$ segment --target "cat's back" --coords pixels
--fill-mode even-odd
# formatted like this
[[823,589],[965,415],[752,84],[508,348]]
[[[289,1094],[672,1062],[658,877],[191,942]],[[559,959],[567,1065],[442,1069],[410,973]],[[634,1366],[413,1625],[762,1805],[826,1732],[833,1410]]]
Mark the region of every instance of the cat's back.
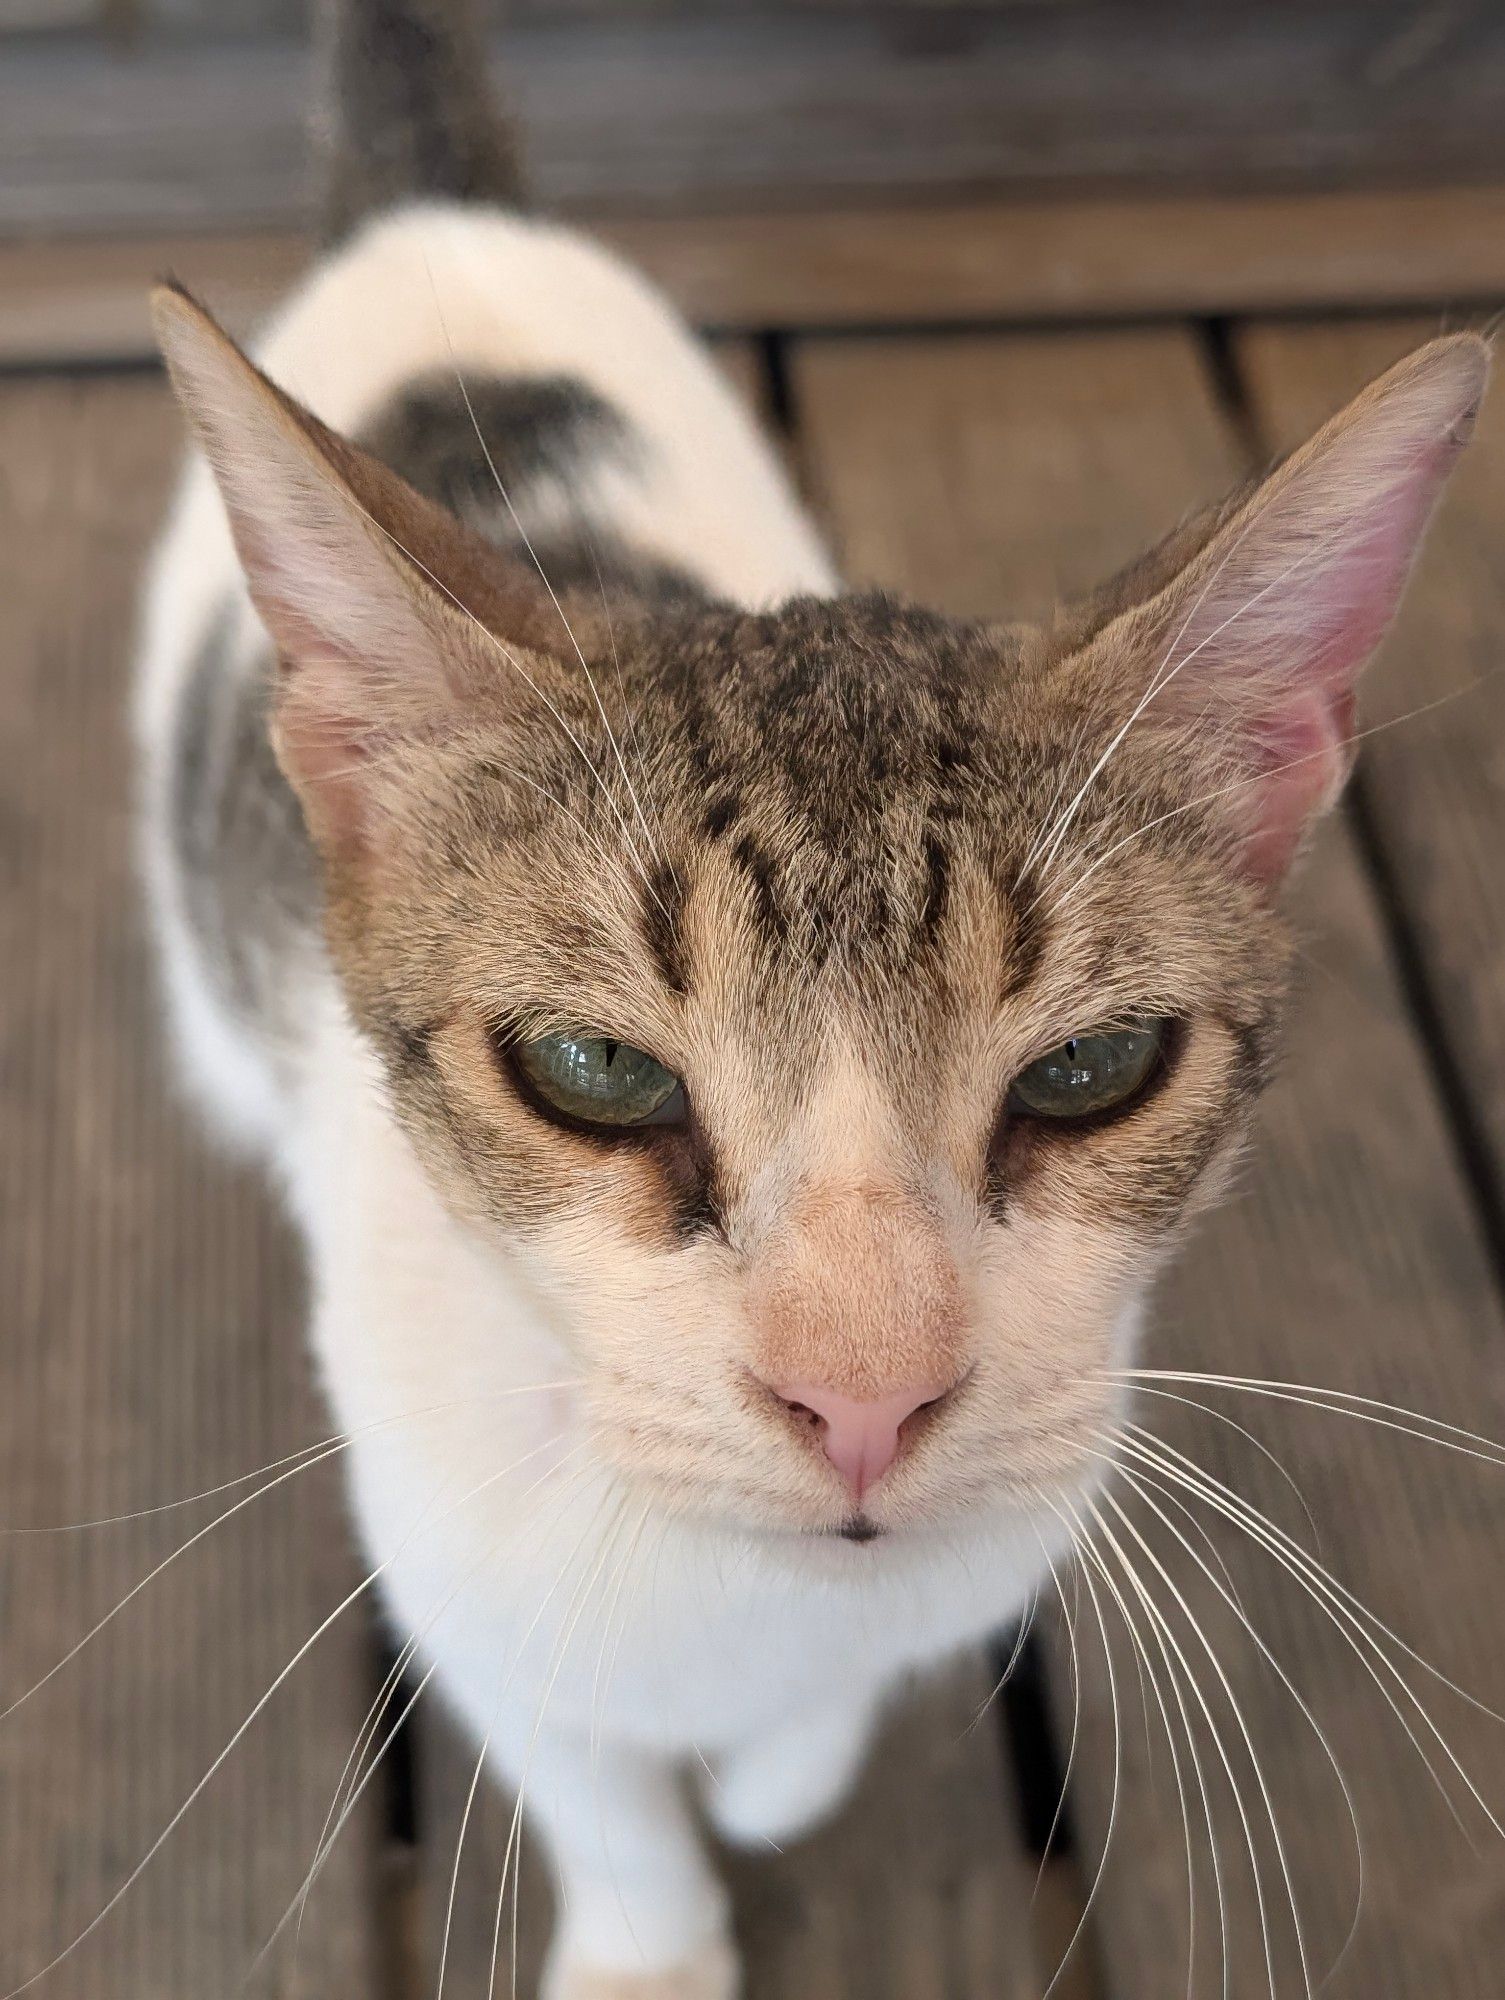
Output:
[[[715,364],[649,284],[608,252],[572,231],[507,212],[425,201],[375,219],[309,276],[269,324],[255,351],[269,374],[331,427],[367,446],[412,484],[565,590],[702,593],[754,606],[833,586],[827,561],[777,462]],[[324,981],[316,866],[293,798],[272,754],[264,717],[273,661],[243,586],[224,515],[206,468],[196,457],[186,473],[149,578],[138,687],[146,866],[179,1045],[191,1078],[230,1131],[259,1147],[275,1146],[284,1125],[312,983]]]

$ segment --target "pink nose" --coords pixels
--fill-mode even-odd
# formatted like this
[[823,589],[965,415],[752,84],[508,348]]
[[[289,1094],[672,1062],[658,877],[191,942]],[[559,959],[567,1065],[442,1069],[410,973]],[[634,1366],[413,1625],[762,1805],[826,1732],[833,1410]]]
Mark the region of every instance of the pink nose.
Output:
[[794,1383],[781,1386],[774,1391],[794,1414],[812,1419],[824,1452],[860,1504],[867,1491],[887,1472],[899,1454],[905,1420],[947,1394],[947,1384],[915,1385],[875,1399],[858,1399],[824,1386]]

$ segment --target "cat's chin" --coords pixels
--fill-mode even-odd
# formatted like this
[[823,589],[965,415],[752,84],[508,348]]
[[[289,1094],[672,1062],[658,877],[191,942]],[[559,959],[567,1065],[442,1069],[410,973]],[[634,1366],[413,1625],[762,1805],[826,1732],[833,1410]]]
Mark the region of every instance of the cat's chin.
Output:
[[798,1573],[840,1577],[869,1576],[961,1550],[1023,1545],[1038,1548],[1041,1525],[1031,1509],[1008,1497],[894,1520],[867,1511],[824,1522],[783,1521],[706,1500],[698,1503],[679,1492],[670,1504],[683,1532],[692,1539],[734,1544],[757,1552],[765,1563]]
[[722,1563],[729,1550],[783,1574],[828,1579],[871,1578],[940,1561],[1004,1561],[1032,1571],[1070,1546],[1059,1501],[1079,1505],[1101,1486],[1106,1468],[1099,1459],[1069,1461],[1053,1469],[1048,1485],[975,1478],[952,1488],[940,1483],[925,1493],[876,1491],[867,1506],[840,1511],[812,1497],[783,1499],[742,1489],[725,1480],[666,1477],[653,1468],[608,1461],[613,1477],[637,1494],[675,1538]]

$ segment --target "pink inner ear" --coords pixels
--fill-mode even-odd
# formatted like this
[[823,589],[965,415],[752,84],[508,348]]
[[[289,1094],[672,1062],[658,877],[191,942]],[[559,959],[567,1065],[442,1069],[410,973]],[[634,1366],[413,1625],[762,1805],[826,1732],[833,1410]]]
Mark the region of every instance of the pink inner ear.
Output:
[[1353,699],[1350,691],[1335,705],[1323,692],[1310,690],[1291,699],[1268,729],[1260,729],[1256,753],[1261,767],[1248,785],[1247,828],[1242,846],[1246,867],[1257,880],[1275,884],[1287,873],[1311,819],[1334,804],[1353,761],[1348,744],[1352,729]]
[[[1436,447],[1416,452],[1389,485],[1365,497],[1357,517],[1313,524],[1310,559],[1292,580],[1292,596],[1310,634],[1303,677],[1319,680],[1334,696],[1352,689],[1358,674],[1382,638],[1393,617],[1439,487],[1455,455],[1455,448]],[[1332,546],[1322,547],[1324,530]]]
[[302,799],[319,838],[329,845],[352,853],[367,846],[369,812],[362,768],[368,759],[372,738],[372,725],[342,711],[339,700],[349,676],[348,663],[333,649],[323,644],[312,647],[297,660],[281,664],[282,689],[274,714],[279,761]]
[[1437,490],[1457,448],[1447,441],[1417,449],[1358,494],[1297,487],[1251,528],[1196,614],[1178,649],[1189,670],[1183,698],[1206,700],[1209,680],[1223,683],[1241,711],[1252,776],[1234,795],[1243,824],[1245,861],[1253,877],[1273,884],[1288,870],[1310,819],[1334,803],[1350,767],[1357,676],[1390,624]]

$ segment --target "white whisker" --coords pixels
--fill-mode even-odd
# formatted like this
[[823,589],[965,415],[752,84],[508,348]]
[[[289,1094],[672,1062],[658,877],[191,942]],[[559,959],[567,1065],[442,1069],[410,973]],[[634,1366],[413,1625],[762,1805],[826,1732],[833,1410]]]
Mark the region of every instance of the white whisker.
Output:
[[60,1536],[138,1522],[200,1504],[302,1461],[313,1462],[315,1454],[330,1454],[383,1429],[457,1409],[469,1408],[477,1401],[493,1401],[519,1395],[578,1388],[578,1377],[559,1381],[531,1384],[434,1403],[373,1421],[350,1430],[340,1430],[264,1464],[188,1495],[124,1512],[74,1522],[14,1525],[0,1525],[0,1536],[19,1538]]
[[[511,1938],[511,1994],[517,1999],[518,1900],[520,1895],[521,1831],[528,1776],[552,1695],[576,1630],[588,1604],[591,1591],[605,1569],[613,1547],[615,1534],[621,1523],[623,1502],[619,1500],[593,1569],[583,1577],[565,1613],[565,1621],[554,1650],[524,1754],[507,1842],[504,1851],[487,1993],[494,1991],[509,1870],[513,1878],[513,1920]],[[441,1987],[435,2000],[443,2000]]]
[[[1192,1995],[1196,1944],[1196,1880],[1187,1797],[1176,1736],[1138,1624],[1098,1552],[1085,1546],[1113,1596],[1133,1645],[1150,1674],[1172,1762],[1173,1773],[1183,1825],[1187,1878],[1188,1924],[1187,2000]],[[1158,1629],[1152,1619],[1149,1626],[1160,1654],[1193,1759],[1197,1759],[1195,1740],[1177,1679]],[[1220,1912],[1223,1906],[1221,1874],[1215,1831],[1198,1760],[1197,1773],[1212,1854]],[[1147,1593],[1140,1577],[1110,1537],[1106,1538],[1135,1595],[1143,1605]],[[1223,1932],[1224,1974],[1227,1978],[1226,1923]]]
[[[46,1964],[1,1996],[0,2000],[17,2000],[63,1963],[99,1928],[134,1886],[283,1685],[306,1656],[341,1616],[374,1586],[399,1558],[407,1545],[407,1538],[352,1588],[295,1652],[255,1703],[138,1862],[97,1913],[70,1942]],[[476,1485],[440,1517],[440,1523],[508,1475],[507,1467]]]
[[1272,578],[1195,644],[1174,666],[1169,665],[1196,612],[1215,581],[1259,519],[1258,513],[1246,524],[1203,585],[1145,691],[1098,758],[1056,824],[1039,857],[1039,865],[1046,868],[1059,849],[1090,788],[1153,700],[1210,644],[1280,585],[1284,584],[1324,547],[1321,538],[1313,541],[1279,574]]
[[[620,1562],[604,1612],[601,1643],[592,1682],[590,1742],[590,1752],[593,1768],[598,1763],[606,1693],[603,1677],[608,1645],[612,1640],[613,1623],[637,1547],[652,1512],[652,1501],[645,1501]],[[630,1606],[623,1604],[621,1620],[612,1654],[613,1662],[630,1614]]]
[[[1041,2000],[1048,2000],[1059,1984],[1072,1954],[1084,1933],[1095,1899],[1104,1877],[1117,1822],[1122,1771],[1122,1731],[1116,1672],[1101,1603],[1089,1569],[1079,1563],[1077,1571],[1086,1585],[1101,1637],[1109,1689],[1114,1738],[1114,1765],[1110,1808],[1097,1870],[1080,1915]],[[1048,1498],[1044,1503],[1066,1529],[1073,1548],[1080,1555],[1085,1551],[1085,1541],[1068,1505],[1065,1515]]]
[[[1208,1727],[1217,1755],[1227,1778],[1249,1857],[1270,2000],[1276,2000],[1275,1970],[1267,1904],[1254,1831],[1227,1748],[1204,1692],[1167,1618],[1147,1593],[1143,1600],[1147,1614],[1158,1624],[1177,1658],[1188,1685]],[[1161,1564],[1152,1558],[1154,1567],[1209,1661],[1231,1709],[1249,1755],[1270,1816],[1283,1872],[1286,1866],[1278,1829],[1244,1720],[1221,1665],[1200,1624]],[[1094,1519],[1109,1541],[1113,1539],[1094,1509]],[[1295,1903],[1292,1895],[1292,1913],[1295,1918]]]
[[[478,1557],[404,1645],[381,1687],[343,1770],[315,1850],[315,1856],[302,1885],[258,1957],[257,1965],[272,1947],[294,1908],[298,1911],[293,1963],[296,1968],[306,1905],[313,1886],[359,1800],[438,1666],[431,1664],[363,1772],[359,1767],[400,1689],[402,1678],[429,1634],[493,1556],[489,1550]],[[586,1448],[585,1440],[577,1441],[515,1498],[514,1507],[520,1510],[541,1487],[554,1481]],[[551,1497],[556,1501],[573,1490],[590,1471],[590,1464],[578,1465]],[[551,1437],[506,1468],[509,1475],[558,1440]],[[348,1778],[352,1781],[348,1798],[341,1802]]]
[[[1454,1818],[1463,1826],[1456,1804],[1420,1740],[1369,1656],[1379,1661],[1407,1699],[1498,1834],[1505,1834],[1439,1727],[1364,1621],[1369,1621],[1409,1655],[1411,1650],[1355,1598],[1352,1610],[1344,1600],[1353,1597],[1327,1570],[1258,1510],[1200,1467],[1188,1470],[1171,1447],[1157,1452],[1123,1437],[1118,1447],[1139,1456],[1166,1478],[1194,1493],[1240,1528],[1306,1588],[1354,1652],[1409,1739]],[[1423,1668],[1433,1671],[1427,1662],[1412,1654]]]
[[[1469,1430],[1401,1406],[1354,1393],[1308,1385],[1208,1373],[1126,1369],[1107,1372],[1110,1378],[1131,1381],[1167,1381],[1240,1391],[1278,1401],[1299,1403],[1329,1414],[1346,1415],[1488,1463],[1505,1466],[1505,1445]],[[1446,1435],[1439,1436],[1411,1425],[1430,1426]],[[1395,1422],[1396,1418],[1410,1418],[1411,1424]]]
[[1252,1503],[1168,1443],[1137,1425],[1129,1426],[1144,1447],[1169,1454],[1189,1476],[1201,1477],[1221,1500],[1248,1516],[1312,1573],[1321,1577],[1326,1589],[1342,1600],[1351,1612],[1384,1637],[1421,1670],[1478,1713],[1505,1727],[1505,1715],[1460,1685],[1409,1644],[1322,1563]]
[[1292,1493],[1299,1506],[1316,1542],[1321,1545],[1321,1534],[1308,1502],[1292,1474],[1279,1457],[1248,1428],[1207,1402],[1171,1390],[1155,1387],[1141,1381],[1136,1384],[1136,1393],[1173,1402],[1192,1409],[1231,1429],[1253,1448],[1275,1471]]
[[1034,1624],[1039,1604],[1039,1593],[1035,1590],[1032,1594],[1009,1657],[998,1680],[985,1697],[963,1732],[963,1736],[971,1736],[984,1720],[993,1705],[1010,1681],[1022,1655]]
[[462,1814],[446,1908],[446,1914],[440,1954],[436,2000],[442,2000],[464,1842],[479,1781],[487,1759],[503,1700],[521,1663],[533,1635],[564,1582],[572,1562],[589,1541],[599,1521],[609,1494],[603,1494],[561,1565],[559,1572],[542,1598],[519,1641],[511,1665],[499,1682],[490,1721],[481,1745]]
[[[1166,1501],[1181,1506],[1158,1480],[1147,1474],[1139,1475],[1120,1462],[1117,1473],[1171,1533],[1232,1610],[1260,1653],[1292,1698],[1317,1739],[1340,1787],[1352,1831],[1358,1876],[1354,1910],[1344,1942],[1325,1978],[1330,1979],[1356,1936],[1363,1908],[1365,1884],[1364,1854],[1356,1803],[1335,1751],[1312,1710],[1251,1620],[1236,1594],[1228,1591],[1149,1491],[1152,1483]],[[1142,1535],[1110,1492],[1106,1498],[1137,1542],[1142,1543]]]
[[1068,1751],[1056,1804],[1044,1842],[1032,1900],[1037,1897],[1065,1809],[1079,1745],[1082,1689],[1081,1669],[1075,1623],[1056,1567],[1037,1528],[1036,1536],[1059,1601],[1068,1638],[1068,1654],[1073,1695],[1073,1715]]

